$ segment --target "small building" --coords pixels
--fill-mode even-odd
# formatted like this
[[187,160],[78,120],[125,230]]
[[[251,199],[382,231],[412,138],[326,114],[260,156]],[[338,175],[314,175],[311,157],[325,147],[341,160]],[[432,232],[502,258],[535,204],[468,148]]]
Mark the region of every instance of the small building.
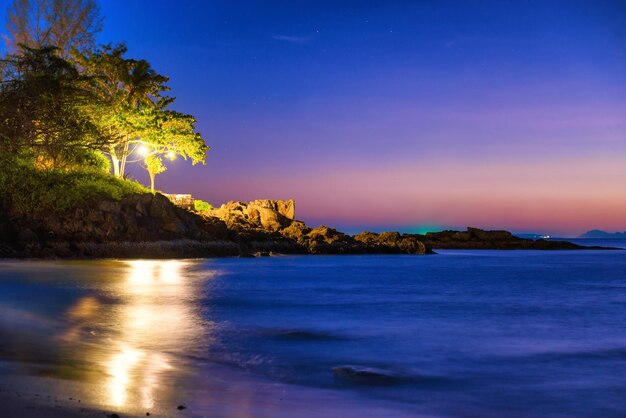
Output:
[[189,210],[194,210],[194,200],[191,194],[164,194],[171,202],[180,207]]

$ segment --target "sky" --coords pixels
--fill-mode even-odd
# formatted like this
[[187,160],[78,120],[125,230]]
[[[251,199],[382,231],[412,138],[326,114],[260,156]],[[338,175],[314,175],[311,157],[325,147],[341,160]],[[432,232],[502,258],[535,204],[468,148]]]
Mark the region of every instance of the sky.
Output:
[[[512,1],[305,1],[100,0],[106,28],[99,36],[100,43],[126,42],[130,57],[147,59],[157,71],[170,77],[175,109],[196,115],[199,129],[211,147],[206,166],[193,166],[177,159],[156,179],[157,188],[170,193],[187,193],[216,205],[232,200],[296,199],[296,217],[316,226],[323,223],[345,231],[394,229],[411,232],[470,226],[573,237],[589,229],[626,230],[626,2],[622,0]],[[146,175],[138,166],[130,173],[145,183]]]

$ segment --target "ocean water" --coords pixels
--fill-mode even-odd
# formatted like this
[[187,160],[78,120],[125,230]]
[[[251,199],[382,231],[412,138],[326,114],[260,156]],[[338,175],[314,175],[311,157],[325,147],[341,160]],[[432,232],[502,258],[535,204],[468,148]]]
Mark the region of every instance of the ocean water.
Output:
[[188,416],[340,416],[517,417],[626,417],[626,251],[583,251],[444,251],[432,256],[292,256],[250,259],[91,261],[6,261],[0,263],[0,388],[20,383],[42,391],[77,390],[86,404],[145,415],[143,411],[166,411],[172,405],[184,402]]

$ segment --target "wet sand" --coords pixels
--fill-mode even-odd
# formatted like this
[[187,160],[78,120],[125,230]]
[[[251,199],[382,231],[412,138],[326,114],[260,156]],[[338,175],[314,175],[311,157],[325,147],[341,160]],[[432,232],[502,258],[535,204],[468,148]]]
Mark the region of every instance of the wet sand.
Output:
[[416,417],[415,410],[399,411],[396,405],[387,407],[379,402],[375,403],[356,396],[351,398],[331,390],[307,388],[258,380],[244,373],[228,371],[226,375],[215,374],[209,385],[187,390],[179,395],[184,402],[164,403],[157,399],[152,408],[146,408],[131,402],[119,407],[92,402],[89,397],[97,399],[96,387],[85,383],[61,381],[45,378],[3,375],[0,381],[0,417],[27,418],[38,417],[49,418],[102,417],[149,417],[165,418],[192,417],[259,417],[263,418],[278,417],[379,417],[383,416],[406,417]]

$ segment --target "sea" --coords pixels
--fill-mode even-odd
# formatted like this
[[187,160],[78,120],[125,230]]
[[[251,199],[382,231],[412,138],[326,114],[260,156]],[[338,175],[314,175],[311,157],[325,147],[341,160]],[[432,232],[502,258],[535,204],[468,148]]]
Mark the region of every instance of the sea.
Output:
[[139,416],[151,411],[164,416],[369,417],[626,417],[626,241],[585,240],[582,244],[620,247],[614,250],[539,251],[446,250],[434,255],[288,256],[186,260],[0,261],[0,391],[16,390],[26,396],[71,396],[85,406]]

